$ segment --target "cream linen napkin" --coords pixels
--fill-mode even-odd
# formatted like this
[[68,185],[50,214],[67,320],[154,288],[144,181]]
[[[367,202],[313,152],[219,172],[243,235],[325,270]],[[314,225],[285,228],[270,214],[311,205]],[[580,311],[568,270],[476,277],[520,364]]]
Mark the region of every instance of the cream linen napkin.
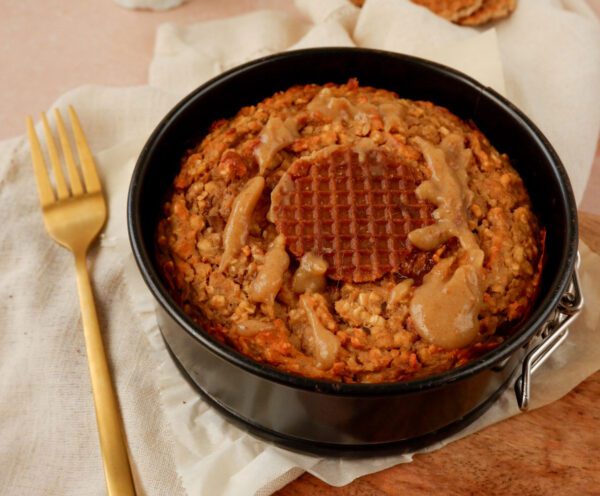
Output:
[[[579,201],[586,182],[600,122],[600,28],[583,1],[522,0],[512,18],[486,33],[454,26],[409,3],[392,0],[368,0],[362,12],[343,1],[298,0],[298,5],[310,22],[276,12],[257,12],[246,16],[182,28],[166,25],[159,30],[150,76],[151,87],[120,89],[86,87],[70,92],[57,101],[57,107],[75,104],[96,155],[112,212],[99,248],[90,255],[100,317],[121,403],[135,471],[144,494],[199,495],[269,494],[307,470],[333,485],[344,485],[358,476],[411,460],[409,455],[353,462],[299,455],[261,442],[229,424],[204,403],[181,377],[167,355],[155,322],[153,302],[134,267],[127,239],[125,209],[128,182],[138,151],[156,123],[184,93],[229,67],[261,55],[302,46],[359,44],[426,56],[459,68],[504,93],[531,116],[553,141],[570,173]],[[105,495],[71,258],[44,234],[25,138],[0,143],[0,200],[5,214],[0,240],[0,326],[0,493],[12,495]],[[599,306],[588,305],[560,351],[534,376],[534,407],[559,398],[600,367]],[[583,286],[588,302],[600,298],[600,259],[583,246]],[[459,435],[465,435],[517,412],[513,395],[509,390],[490,412]]]

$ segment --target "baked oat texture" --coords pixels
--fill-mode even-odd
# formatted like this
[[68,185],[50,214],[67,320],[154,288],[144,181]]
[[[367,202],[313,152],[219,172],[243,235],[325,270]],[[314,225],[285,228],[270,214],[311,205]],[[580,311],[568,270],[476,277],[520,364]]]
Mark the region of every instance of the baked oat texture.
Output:
[[[536,294],[544,239],[522,181],[506,155],[499,153],[473,124],[463,121],[445,109],[429,102],[405,100],[390,91],[360,86],[354,79],[345,84],[296,86],[239,111],[233,118],[216,121],[204,139],[184,156],[157,227],[157,258],[165,281],[183,310],[215,337],[253,359],[289,373],[327,380],[349,382],[393,382],[428,376],[460,366],[503,342],[514,324],[526,315]],[[423,284],[423,274],[402,274],[404,268],[392,269],[370,282],[339,281],[324,276],[328,265],[321,260],[300,259],[290,250],[270,215],[272,192],[299,162],[310,164],[326,150],[337,150],[367,142],[367,150],[382,150],[394,158],[401,176],[408,167],[417,184],[427,181],[432,174],[423,154],[424,143],[434,151],[450,140],[462,150],[468,205],[464,221],[475,237],[482,259],[480,270],[482,298],[476,317],[478,324],[475,341],[461,348],[438,347],[419,335],[409,307],[414,294]],[[425,255],[430,267],[445,265],[450,272],[462,261],[460,244],[454,237],[425,252],[405,241],[408,253]],[[231,216],[246,230],[237,239],[240,247],[225,265],[223,259],[225,238],[233,232]],[[252,195],[252,208],[241,208],[238,197]],[[300,281],[300,268],[311,277]],[[320,187],[306,186],[316,194]]]

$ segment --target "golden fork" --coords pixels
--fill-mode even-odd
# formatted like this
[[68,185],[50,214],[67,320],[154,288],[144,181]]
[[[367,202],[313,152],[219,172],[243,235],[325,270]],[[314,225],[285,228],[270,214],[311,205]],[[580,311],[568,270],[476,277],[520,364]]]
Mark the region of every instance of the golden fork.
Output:
[[56,124],[70,183],[68,188],[63,173],[56,144],[45,115],[41,115],[48,153],[54,174],[56,194],[51,183],[32,118],[27,118],[28,133],[35,176],[46,229],[53,239],[72,252],[74,256],[83,327],[95,406],[100,445],[109,496],[135,495],[135,491],[117,399],[112,384],[97,317],[86,261],[86,253],[104,225],[107,217],[107,208],[94,161],[75,110],[70,105],[68,110],[83,175],[84,189],[76,166],[64,123],[59,110],[55,110]]

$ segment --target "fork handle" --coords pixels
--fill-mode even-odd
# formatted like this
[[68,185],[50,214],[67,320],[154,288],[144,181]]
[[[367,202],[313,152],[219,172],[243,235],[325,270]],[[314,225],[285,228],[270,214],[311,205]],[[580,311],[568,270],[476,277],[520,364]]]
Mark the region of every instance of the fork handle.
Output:
[[102,456],[107,487],[109,496],[135,496],[135,491],[118,403],[112,383],[97,316],[92,289],[88,273],[85,249],[80,253],[75,253],[75,259],[77,282],[86,348],[91,380],[101,452]]

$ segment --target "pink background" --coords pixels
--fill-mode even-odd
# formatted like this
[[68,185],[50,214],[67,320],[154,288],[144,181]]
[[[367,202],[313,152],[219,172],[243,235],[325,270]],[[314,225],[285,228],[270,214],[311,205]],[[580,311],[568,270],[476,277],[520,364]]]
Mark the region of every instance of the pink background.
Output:
[[[46,110],[58,96],[68,90],[83,84],[95,84],[125,86],[147,83],[147,70],[152,57],[154,39],[157,26],[165,21],[183,24],[240,14],[254,9],[269,8],[296,12],[292,0],[190,0],[180,7],[166,12],[132,11],[121,8],[111,0],[0,0],[1,23],[0,32],[0,140],[24,133],[24,116]],[[600,215],[600,148],[597,148],[594,166],[581,208],[585,212]],[[593,9],[600,15],[600,0],[588,0]]]

